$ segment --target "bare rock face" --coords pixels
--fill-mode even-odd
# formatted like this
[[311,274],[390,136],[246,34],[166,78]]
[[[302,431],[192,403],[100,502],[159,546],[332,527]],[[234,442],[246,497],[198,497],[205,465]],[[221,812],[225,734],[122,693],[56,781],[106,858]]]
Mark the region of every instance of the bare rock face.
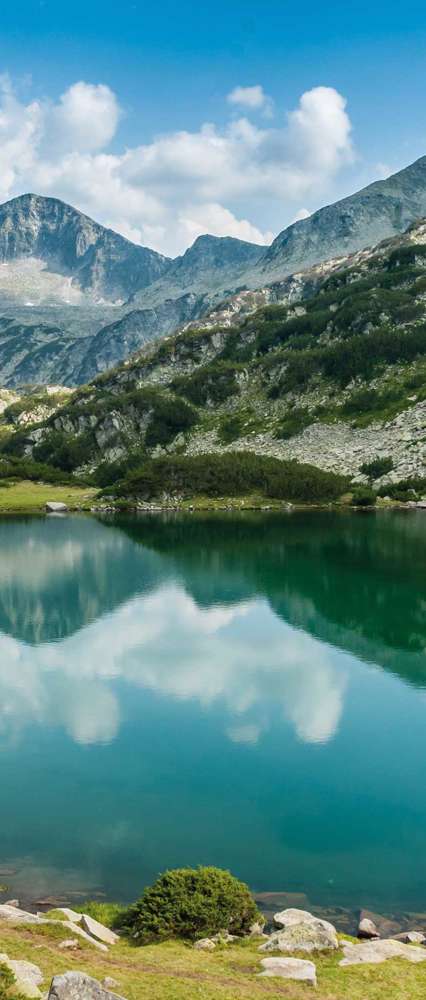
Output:
[[77,972],[67,972],[53,978],[48,996],[48,1000],[125,1000],[123,998],[103,987],[98,981],[83,973]]
[[19,960],[12,960],[5,954],[0,954],[0,963],[8,967],[15,977],[16,983],[16,988],[23,997],[34,998],[40,998],[42,995],[39,988],[43,981],[43,975],[39,967],[30,962]]
[[278,977],[306,982],[312,986],[316,986],[316,968],[313,962],[306,960],[291,958],[271,958],[262,959],[261,964],[264,970],[258,975],[261,977]]
[[359,964],[380,964],[388,959],[397,958],[401,958],[413,963],[426,961],[426,949],[407,944],[391,939],[371,941],[358,944],[350,942],[343,942],[343,947],[344,957],[339,963],[340,966],[347,966]]

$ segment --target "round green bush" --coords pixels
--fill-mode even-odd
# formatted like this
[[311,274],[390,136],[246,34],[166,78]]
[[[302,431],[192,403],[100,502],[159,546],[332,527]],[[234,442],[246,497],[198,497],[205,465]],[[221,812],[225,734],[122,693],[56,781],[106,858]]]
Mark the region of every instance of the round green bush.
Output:
[[375,492],[368,486],[361,486],[354,489],[352,497],[352,501],[353,505],[362,507],[365,506],[373,506],[376,504],[377,496]]
[[181,938],[193,940],[215,934],[224,929],[238,936],[247,933],[254,922],[262,918],[247,886],[228,872],[214,867],[198,867],[197,869],[185,868],[165,871],[153,885],[145,890],[140,900],[130,908],[124,921],[128,931],[139,944],[170,938]]

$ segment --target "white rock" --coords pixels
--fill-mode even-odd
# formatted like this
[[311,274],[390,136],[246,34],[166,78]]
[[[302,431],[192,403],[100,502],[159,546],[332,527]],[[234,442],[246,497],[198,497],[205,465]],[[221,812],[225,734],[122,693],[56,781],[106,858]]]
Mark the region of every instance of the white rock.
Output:
[[86,932],[96,939],[108,945],[115,945],[119,940],[119,936],[111,930],[93,918],[85,914],[82,915],[81,925]]
[[261,964],[264,970],[258,975],[261,977],[278,977],[295,980],[300,980],[308,983],[313,986],[316,986],[316,968],[313,962],[306,960],[291,958],[271,958],[262,959]]
[[64,950],[76,950],[79,946],[79,942],[76,938],[66,939],[59,943],[59,949]]
[[380,937],[379,933],[375,924],[370,918],[364,918],[360,920],[358,928],[358,936],[362,938],[372,939]]
[[206,938],[197,940],[194,944],[193,947],[198,950],[212,951],[216,948],[216,943],[212,939]]
[[4,905],[13,907],[18,908],[20,907],[20,901],[17,899],[13,899],[11,900],[7,900]]
[[[321,920],[304,911],[292,910],[277,914],[275,918],[288,924],[282,929],[273,933],[259,949],[261,952],[278,951],[289,953],[296,951],[304,951],[310,953],[316,951],[330,951],[338,948],[338,940],[336,930],[329,922]],[[290,913],[289,918],[284,915]]]
[[22,910],[14,905],[6,904],[0,904],[0,920],[4,920],[11,923],[26,922],[36,923],[40,921],[40,918],[35,914]]
[[277,927],[285,929],[302,924],[306,924],[319,925],[328,931],[336,933],[334,926],[329,922],[312,914],[308,911],[294,908],[290,908],[274,914],[274,922]]
[[65,513],[69,510],[66,504],[62,502],[52,501],[48,501],[45,506],[46,512],[49,513]]
[[73,910],[67,907],[55,907],[56,911],[63,913],[67,920],[77,924],[81,923],[82,918],[83,914]]
[[414,963],[426,961],[426,949],[406,944],[390,939],[370,941],[359,944],[354,944],[351,942],[343,942],[343,947],[344,957],[339,963],[340,966],[348,966],[356,964],[379,964],[389,959],[396,958],[402,958]]
[[12,960],[5,954],[0,954],[0,963],[8,967],[15,977],[17,990],[25,997],[32,998],[40,998],[42,995],[38,987],[43,983],[43,975],[40,969],[34,964],[30,962],[19,960]]

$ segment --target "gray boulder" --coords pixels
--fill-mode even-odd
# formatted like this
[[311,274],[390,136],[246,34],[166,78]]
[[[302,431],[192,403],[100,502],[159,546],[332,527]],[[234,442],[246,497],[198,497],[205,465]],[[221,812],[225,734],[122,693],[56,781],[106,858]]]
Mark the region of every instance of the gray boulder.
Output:
[[261,964],[264,971],[258,974],[261,977],[278,977],[306,982],[313,986],[316,986],[316,968],[313,962],[306,960],[291,958],[271,958],[262,959]]
[[394,940],[400,941],[406,944],[413,944],[418,945],[426,943],[426,937],[423,931],[414,930],[410,931],[406,931],[399,934],[393,936]]
[[65,513],[69,510],[65,503],[54,501],[48,501],[45,506],[46,512],[49,513]]
[[216,942],[212,939],[206,938],[196,940],[193,946],[196,950],[210,951],[214,950],[216,946]]
[[81,925],[86,932],[99,941],[100,941],[107,945],[115,945],[119,940],[119,936],[109,928],[105,926],[95,919],[83,913],[81,921]]
[[0,963],[8,967],[15,977],[16,987],[21,995],[28,998],[40,998],[42,995],[39,988],[43,981],[43,975],[39,967],[30,962],[19,960],[12,960],[5,954],[0,954]]
[[339,965],[344,967],[359,964],[380,964],[388,959],[399,958],[405,959],[410,962],[415,963],[426,961],[426,949],[410,945],[391,939],[368,941],[358,944],[346,941],[343,942],[343,946],[344,958],[340,960]]
[[318,924],[301,922],[284,930],[273,933],[264,944],[260,946],[259,951],[263,952],[278,951],[289,953],[297,951],[310,953],[336,950],[339,946],[335,929],[330,930],[322,926],[319,921]]
[[336,930],[332,924],[327,921],[317,917],[307,911],[290,908],[274,915],[274,923],[282,929],[273,933],[259,949],[261,951],[280,951],[284,952],[303,951],[309,952],[333,950],[338,949],[338,940]]
[[379,933],[375,924],[371,919],[365,917],[360,920],[358,927],[358,937],[368,939],[375,939],[380,937]]
[[67,972],[53,978],[48,996],[48,1000],[125,1000],[116,994],[109,991],[102,986],[100,982],[85,974],[80,972]]
[[288,908],[274,915],[274,922],[277,927],[285,929],[296,926],[302,923],[306,924],[310,924],[321,927],[331,932],[336,933],[334,926],[329,922],[310,913],[310,912],[295,908]]

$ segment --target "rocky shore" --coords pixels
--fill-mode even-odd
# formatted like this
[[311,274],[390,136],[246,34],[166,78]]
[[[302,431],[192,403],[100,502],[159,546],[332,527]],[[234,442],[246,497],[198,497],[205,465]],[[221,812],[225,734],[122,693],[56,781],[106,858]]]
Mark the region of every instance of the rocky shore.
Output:
[[[358,911],[356,921],[356,936],[348,937],[349,924],[355,917],[355,912],[337,908],[312,912],[296,906],[287,906],[281,910],[273,910],[279,901],[302,902],[305,896],[295,893],[267,893],[256,896],[256,901],[265,916],[255,923],[244,938],[238,937],[226,928],[209,938],[200,938],[186,945],[189,949],[204,956],[206,962],[210,953],[223,954],[231,949],[250,947],[254,965],[250,970],[256,978],[301,982],[310,988],[318,986],[318,969],[326,956],[333,957],[344,984],[345,968],[366,966],[374,979],[374,967],[397,959],[401,964],[417,965],[426,962],[426,914],[405,913],[398,919],[365,910]],[[41,1000],[133,1000],[134,993],[129,994],[118,992],[121,983],[109,974],[98,980],[86,971],[72,967],[82,956],[87,948],[95,950],[115,970],[114,950],[123,946],[123,938],[109,927],[85,913],[63,906],[44,912],[23,909],[17,899],[0,905],[0,997],[26,997]],[[61,959],[67,954],[70,968],[63,970],[63,960],[48,982],[43,970],[37,963],[21,955],[33,934],[51,935]],[[10,951],[3,951],[5,935],[15,932]],[[11,977],[7,985],[18,992],[2,992],[2,985],[7,975]],[[17,939],[20,943],[19,958],[14,955]],[[155,997],[164,995],[154,991],[146,995]]]

